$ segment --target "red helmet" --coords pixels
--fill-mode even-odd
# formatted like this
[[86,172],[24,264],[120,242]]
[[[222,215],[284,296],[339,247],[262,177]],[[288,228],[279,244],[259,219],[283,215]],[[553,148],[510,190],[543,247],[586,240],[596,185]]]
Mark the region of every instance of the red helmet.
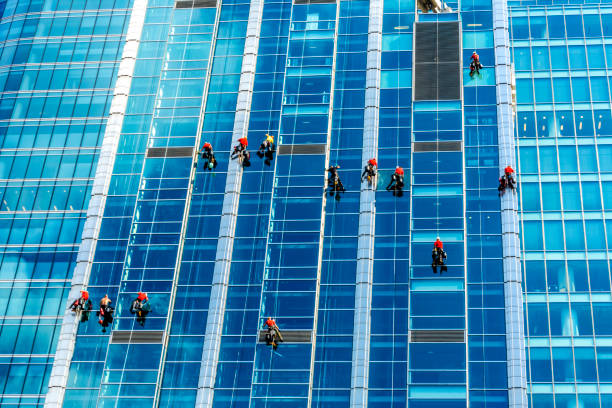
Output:
[[396,167],[395,173],[401,175],[405,174],[404,173],[404,172],[403,168],[398,166],[399,167]]
[[369,160],[368,163],[373,166],[377,166],[377,163],[376,158],[373,158]]
[[207,142],[202,146],[205,148],[212,148],[212,145],[208,142]]
[[84,300],[88,300],[89,296],[88,291],[82,290],[81,291],[81,296]]
[[247,146],[248,146],[248,141],[246,137],[243,137],[238,140],[242,145]]
[[136,298],[140,301],[144,301],[142,300],[148,299],[147,294],[144,292],[138,292],[138,297]]

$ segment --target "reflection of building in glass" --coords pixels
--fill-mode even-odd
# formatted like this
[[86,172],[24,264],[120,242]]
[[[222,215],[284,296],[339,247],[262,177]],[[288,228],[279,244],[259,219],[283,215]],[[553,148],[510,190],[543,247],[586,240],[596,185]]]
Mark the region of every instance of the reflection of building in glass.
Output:
[[[608,252],[612,199],[612,120],[609,67],[612,63],[612,9],[604,5],[541,5],[536,1],[471,0],[445,2],[449,8],[403,0],[148,0],[64,4],[49,2],[0,2],[0,294],[0,406],[97,407],[330,407],[591,407],[612,405],[612,300]],[[67,308],[86,289],[94,307],[76,315]],[[269,317],[281,328],[276,352],[265,341]],[[370,158],[377,158],[378,174],[372,183],[359,178]],[[431,249],[439,236],[446,258]],[[272,134],[274,146],[262,144]],[[208,142],[212,150],[198,152]]]

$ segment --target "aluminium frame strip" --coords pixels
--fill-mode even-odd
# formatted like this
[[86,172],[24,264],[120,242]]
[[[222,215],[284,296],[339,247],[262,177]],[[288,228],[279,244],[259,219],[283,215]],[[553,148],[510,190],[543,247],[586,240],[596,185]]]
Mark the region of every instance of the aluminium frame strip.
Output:
[[[368,401],[369,363],[371,328],[371,319],[375,229],[376,201],[376,185],[379,174],[372,187],[368,186],[367,180],[361,182],[356,279],[352,362],[350,408],[367,408]],[[362,164],[366,163],[370,158],[377,157],[378,149],[378,129],[380,100],[382,38],[383,0],[371,0],[369,6],[368,43],[365,100]]]
[[[73,274],[67,306],[71,300],[80,297],[80,291],[86,288],[90,275],[113,169],[127,104],[147,8],[148,0],[135,0],[132,8],[112,100],[93,185],[75,268]],[[64,315],[44,405],[47,408],[57,408],[62,407],[68,380],[68,375],[75,346],[79,317],[73,313],[66,307]]]
[[[505,311],[507,367],[508,397],[510,408],[527,408],[527,390],[523,305],[519,231],[518,199],[515,191],[507,191],[501,198],[501,209]],[[506,0],[494,0],[492,4],[493,12],[495,56],[495,68],[497,95],[497,116],[499,155],[499,169],[501,174],[506,166],[510,165],[516,168],[512,87],[512,69],[509,44],[508,10]]]
[[[206,326],[198,383],[196,402],[195,407],[200,408],[212,407],[214,395],[214,388],[220,349],[220,342],[223,326],[234,240],[243,171],[241,164],[238,160],[230,160],[228,167],[215,262]],[[253,91],[261,25],[263,14],[263,0],[252,0],[250,5],[241,71],[231,146],[237,144],[239,139],[247,135]]]

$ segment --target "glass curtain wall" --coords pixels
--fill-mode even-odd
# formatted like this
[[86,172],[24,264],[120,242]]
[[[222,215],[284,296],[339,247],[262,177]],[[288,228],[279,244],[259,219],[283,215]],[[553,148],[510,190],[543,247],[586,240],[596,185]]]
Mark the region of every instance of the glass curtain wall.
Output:
[[[160,372],[161,344],[108,344],[109,332],[116,329],[140,329],[129,311],[129,306],[137,291],[148,291],[154,310],[147,322],[147,330],[165,329],[182,221],[182,214],[190,182],[191,158],[160,158],[146,157],[147,147],[195,147],[217,12],[215,8],[175,9],[172,1],[149,2],[121,136],[89,284],[90,294],[95,302],[107,293],[115,305],[117,318],[112,329],[103,334],[95,324],[80,324],[64,406],[119,406],[138,402],[150,407],[153,403]],[[162,396],[171,399],[171,391]]]
[[361,163],[361,150],[363,134],[369,11],[369,2],[360,1],[340,1],[335,71],[334,76],[333,112],[330,145],[330,165],[341,165],[340,174],[347,192],[338,201],[328,195],[325,208],[325,226],[322,257],[314,368],[312,406],[323,407],[335,404],[349,405],[350,397],[353,339],[353,323],[355,296],[355,277],[359,221],[360,177],[364,163]]
[[74,267],[105,127],[130,13],[131,2],[122,0],[104,4],[100,2],[12,1],[0,2],[0,201],[0,354],[0,399],[3,405],[42,406]]
[[[383,6],[383,22],[378,151],[379,170],[378,191],[376,195],[375,241],[372,298],[368,405],[372,407],[405,407],[407,402],[408,301],[410,229],[411,181],[410,173],[412,92],[413,29],[415,2],[410,0],[385,0]],[[397,166],[403,167],[405,174],[403,196],[395,196],[384,190]]]
[[[453,36],[443,35],[448,26],[458,28],[456,21],[460,15],[448,13],[439,17],[447,22],[431,22],[435,16],[421,14],[415,27],[428,31],[432,25],[438,34],[426,48],[419,44],[415,45],[424,55],[414,57],[416,61],[423,61],[427,52],[435,56],[431,75],[438,100],[425,100],[421,97],[413,102],[412,123],[412,163],[411,210],[409,315],[410,341],[408,345],[408,397],[410,406],[425,406],[465,407],[467,403],[467,350],[463,337],[450,342],[444,339],[418,339],[419,333],[437,336],[446,331],[455,330],[462,335],[467,328],[465,274],[465,213],[462,100],[460,88],[454,95],[446,93],[436,76],[445,66],[452,65],[453,70],[459,69],[460,31],[456,31],[455,44],[444,44],[443,41],[453,41]],[[432,247],[439,236],[449,257],[444,261],[448,268],[432,267]],[[415,97],[422,94],[423,83],[415,84]],[[448,50],[444,55],[440,54],[442,49]],[[461,86],[457,74],[457,87]]]
[[517,130],[519,188],[522,223],[522,253],[524,277],[529,393],[531,407],[574,407],[607,406],[612,404],[612,349],[606,337],[610,335],[609,315],[611,308],[609,250],[611,226],[608,211],[612,202],[610,184],[612,131],[609,68],[612,64],[612,12],[608,6],[537,7],[511,9],[511,32],[517,91]]
[[[274,175],[277,159],[266,162],[253,155],[250,167],[243,172],[229,283],[216,379],[213,405],[243,407],[248,407],[250,403],[251,383],[261,381],[260,376],[254,376],[254,357],[258,339],[258,330],[262,327],[258,319],[261,296],[267,234]],[[264,5],[248,133],[248,137],[255,149],[268,133],[273,135],[278,143],[278,136],[291,11],[291,1],[265,0]]]
[[[470,407],[504,407],[508,405],[505,326],[504,276],[503,272],[500,203],[496,188],[499,176],[497,125],[497,115],[493,39],[491,2],[487,0],[463,0],[461,4],[462,10],[464,103],[464,126],[466,190],[467,271],[469,391]],[[479,54],[481,63],[486,67],[477,75],[469,76],[470,57],[474,51]]]
[[[322,215],[322,179],[327,162],[326,153],[329,136],[329,113],[331,96],[338,8],[337,3],[314,4],[294,4],[292,9],[279,139],[281,145],[319,144],[326,147],[321,154],[298,154],[278,155],[276,164],[261,302],[258,326],[262,327],[265,319],[271,315],[282,329],[312,331],[317,329],[317,300],[318,296]],[[254,381],[251,390],[251,407],[307,406],[311,395],[313,359],[313,344],[309,343],[284,344],[281,358],[264,344],[258,344],[255,353]]]
[[[196,142],[200,147],[206,142],[212,143],[219,165],[212,171],[197,162],[189,213],[176,292],[173,305],[170,332],[171,336],[168,345],[161,386],[160,406],[174,407],[178,404],[195,404],[198,379],[197,373],[200,368],[206,320],[221,214],[232,135],[238,90],[250,3],[246,1],[223,1],[220,13],[210,76],[201,136]],[[193,55],[201,55],[199,50]]]

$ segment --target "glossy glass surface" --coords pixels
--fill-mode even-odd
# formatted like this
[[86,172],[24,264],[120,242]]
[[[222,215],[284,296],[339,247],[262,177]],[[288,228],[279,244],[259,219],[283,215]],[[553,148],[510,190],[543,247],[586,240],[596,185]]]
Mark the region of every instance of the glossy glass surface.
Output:
[[81,236],[118,68],[132,2],[121,0],[104,4],[97,1],[58,2],[46,1],[0,1],[0,254],[0,394],[0,406],[42,406],[46,392]]
[[609,78],[606,69],[612,62],[610,24],[612,12],[607,6],[553,7],[511,10],[512,41],[517,83],[517,133],[522,224],[522,240],[528,368],[531,406],[607,406],[610,397],[607,383],[610,379],[606,348],[609,323],[603,316],[611,300],[608,249],[609,224],[607,214],[610,192],[608,185],[612,128],[610,112]]

